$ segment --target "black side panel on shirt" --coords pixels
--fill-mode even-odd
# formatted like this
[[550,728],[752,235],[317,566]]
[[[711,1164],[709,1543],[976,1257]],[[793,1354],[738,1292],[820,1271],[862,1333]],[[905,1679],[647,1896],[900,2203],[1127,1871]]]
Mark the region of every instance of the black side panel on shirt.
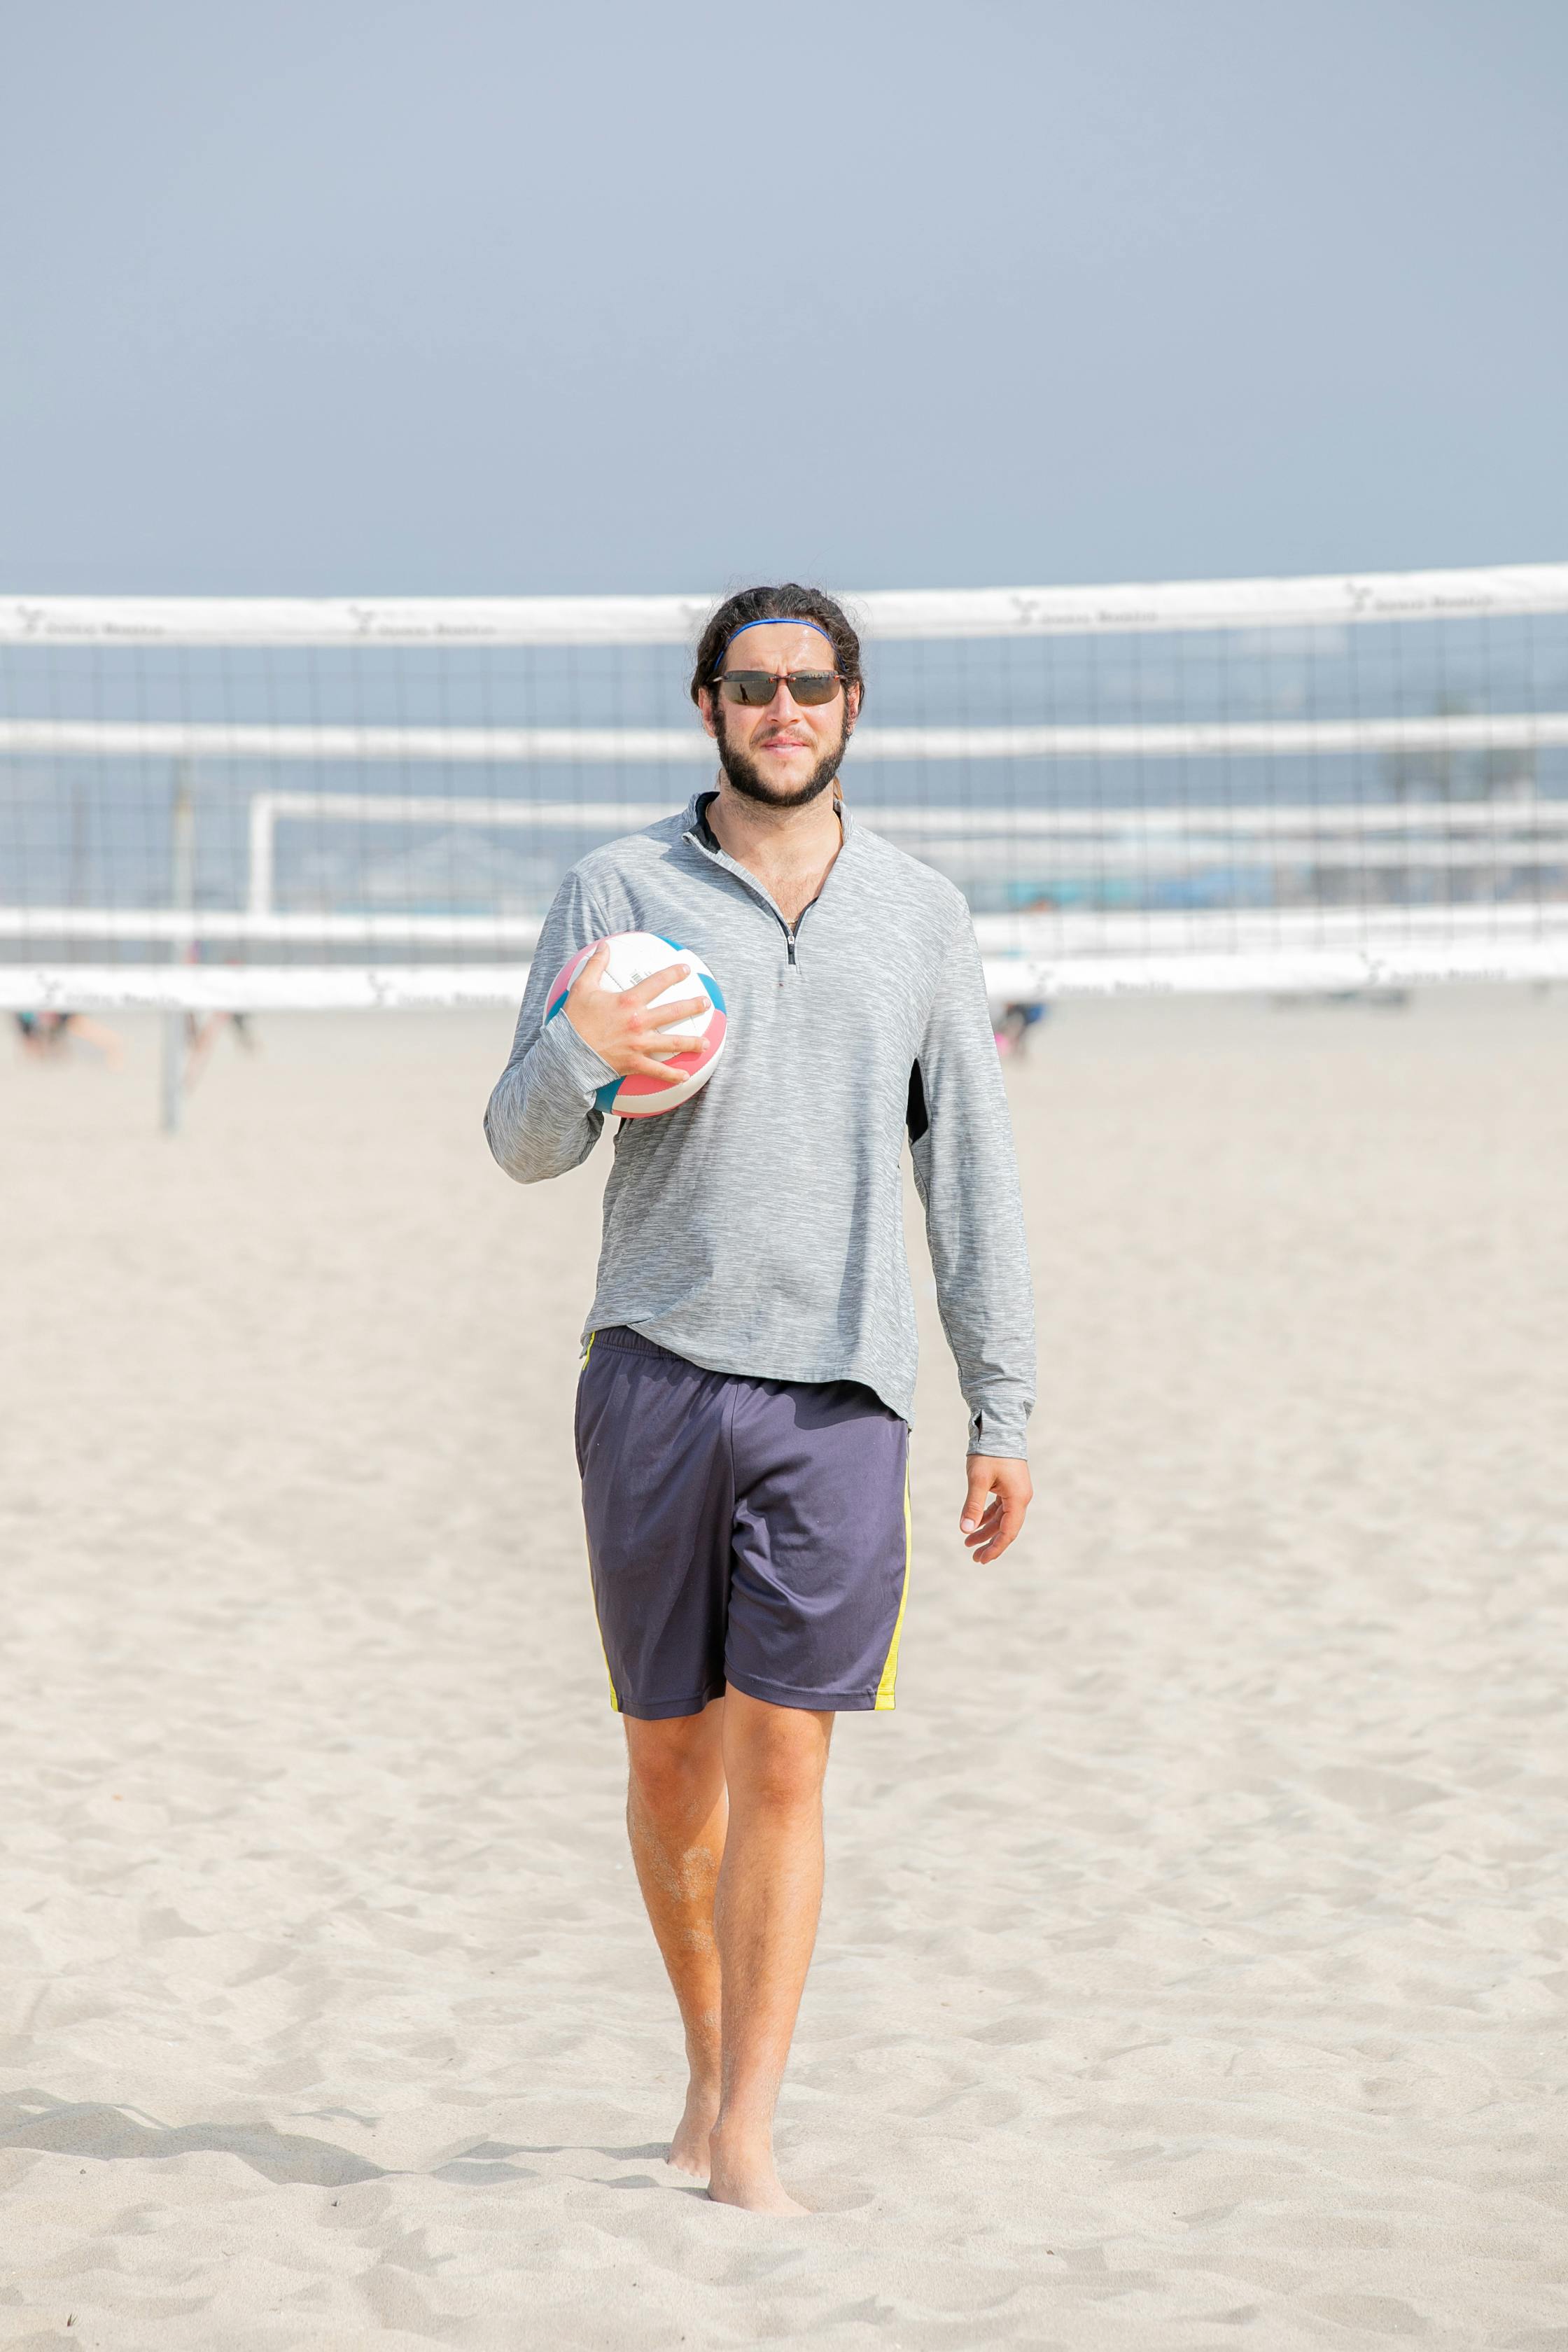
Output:
[[929,1117],[921,1066],[917,1060],[911,1066],[908,1097],[907,1122],[911,1147],[922,1139],[929,1128]]

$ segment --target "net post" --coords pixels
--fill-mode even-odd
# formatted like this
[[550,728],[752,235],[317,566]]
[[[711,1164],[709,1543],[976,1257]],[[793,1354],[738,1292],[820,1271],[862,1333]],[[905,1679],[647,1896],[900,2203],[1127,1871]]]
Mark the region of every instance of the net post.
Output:
[[[170,905],[177,912],[190,914],[195,905],[195,812],[189,765],[182,761],[174,765],[171,803],[170,853]],[[182,1125],[186,1022],[185,1011],[170,1006],[163,1013],[161,1102],[163,1133],[177,1134]],[[177,964],[190,959],[192,941],[188,932],[171,940],[171,961]]]

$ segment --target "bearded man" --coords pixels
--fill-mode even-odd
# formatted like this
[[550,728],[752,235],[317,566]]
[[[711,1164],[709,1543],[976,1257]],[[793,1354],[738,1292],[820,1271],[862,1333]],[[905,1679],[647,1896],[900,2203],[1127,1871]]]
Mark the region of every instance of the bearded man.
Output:
[[723,2201],[767,2212],[800,2212],[774,2168],[773,2115],[816,1930],[823,1879],[822,1788],[836,1712],[891,1709],[909,1579],[908,1453],[917,1341],[902,1225],[901,1150],[909,1138],[945,1329],[972,1416],[961,1536],[977,1562],[994,1562],[1016,1537],[1031,1496],[1024,1438],[1035,1380],[1031,1289],[1010,1129],[978,953],[964,899],[950,883],[853,820],[836,787],[864,693],[858,635],[834,598],[791,583],[749,589],[721,604],[702,635],[690,687],[721,771],[681,814],[592,852],[567,877],[544,923],[509,1061],[486,1113],[491,1151],[510,1176],[533,1182],[581,1164],[602,1131],[599,1091],[625,1075],[664,1076],[672,1024],[707,1008],[700,997],[655,1003],[689,972],[679,961],[621,993],[599,987],[605,953],[589,958],[557,1018],[547,1020],[549,977],[590,943],[640,929],[689,945],[720,978],[730,1018],[725,1050],[706,1089],[665,1115],[621,1122],[605,1193],[603,1247],[579,1379],[575,1430],[595,1599],[629,1763],[628,1825],[638,1880],[685,2027],[690,2083],[668,2159]]

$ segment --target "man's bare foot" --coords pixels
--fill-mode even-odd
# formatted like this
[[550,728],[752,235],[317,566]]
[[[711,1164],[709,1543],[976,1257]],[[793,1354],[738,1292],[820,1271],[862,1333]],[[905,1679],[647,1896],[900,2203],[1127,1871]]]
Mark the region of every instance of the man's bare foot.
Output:
[[672,2168],[683,2171],[698,2180],[706,2181],[710,2174],[710,2137],[720,2103],[717,2089],[704,2089],[692,2083],[688,2090],[685,2110],[671,2142],[667,2160]]
[[810,2210],[789,2196],[779,2181],[771,2149],[731,2151],[721,2147],[720,2135],[715,2131],[710,2136],[710,2172],[709,2186],[710,2200],[759,2213],[780,2216],[802,2216]]

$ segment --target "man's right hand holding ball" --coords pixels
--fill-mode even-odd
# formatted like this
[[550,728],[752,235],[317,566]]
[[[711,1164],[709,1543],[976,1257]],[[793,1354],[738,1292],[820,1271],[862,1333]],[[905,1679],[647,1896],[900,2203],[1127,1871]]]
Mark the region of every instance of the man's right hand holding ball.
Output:
[[669,1056],[689,1049],[696,1041],[689,1036],[668,1037],[665,1034],[672,1024],[692,1020],[711,1009],[705,994],[657,1005],[654,1002],[674,985],[690,976],[690,966],[678,963],[657,971],[623,992],[602,987],[599,982],[611,955],[608,940],[601,942],[584,964],[568,993],[564,1012],[574,1029],[618,1076],[650,1076],[672,1085],[680,1083],[684,1073],[668,1071],[665,1066]]

